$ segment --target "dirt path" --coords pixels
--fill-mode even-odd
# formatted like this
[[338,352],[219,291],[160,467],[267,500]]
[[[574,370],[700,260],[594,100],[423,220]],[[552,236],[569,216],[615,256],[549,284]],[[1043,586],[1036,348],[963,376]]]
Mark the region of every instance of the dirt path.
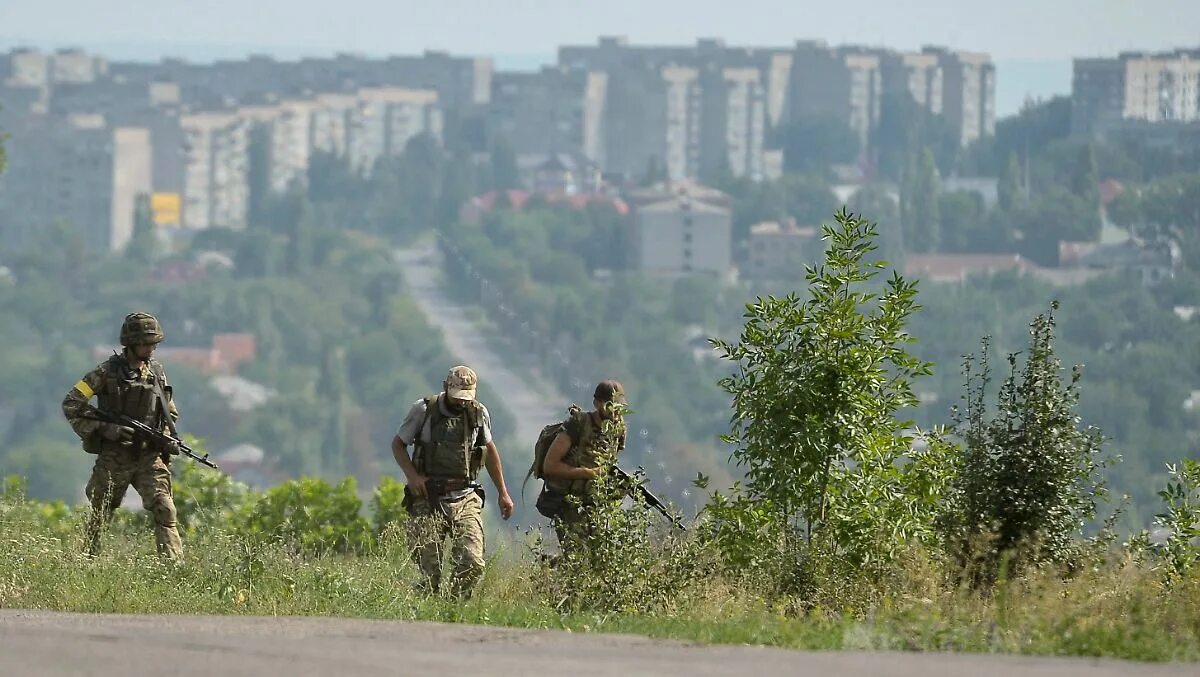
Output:
[[618,635],[580,634],[461,625],[319,618],[93,615],[0,609],[0,675],[58,677],[81,675],[123,677],[128,675],[325,676],[452,674],[609,676],[660,675],[765,675],[895,677],[961,676],[986,677],[1039,676],[1196,675],[1197,665],[1161,665],[1075,659],[1052,659],[979,655],[841,652],[800,652],[755,647],[694,645]]

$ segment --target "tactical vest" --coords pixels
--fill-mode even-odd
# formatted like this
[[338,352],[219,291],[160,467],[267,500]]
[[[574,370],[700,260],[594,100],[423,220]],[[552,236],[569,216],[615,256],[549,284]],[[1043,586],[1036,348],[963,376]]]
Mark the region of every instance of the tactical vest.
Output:
[[[565,455],[564,462],[571,467],[596,467],[607,468],[616,463],[619,443],[625,428],[624,423],[619,421],[602,421],[598,427],[591,412],[581,412],[572,422],[572,446]],[[546,485],[559,492],[580,495],[589,493],[593,480],[546,479]]]
[[154,361],[150,362],[150,374],[148,380],[143,381],[139,373],[131,367],[123,355],[114,355],[105,362],[105,381],[102,389],[96,393],[99,409],[128,416],[155,428],[161,426],[160,412],[156,382],[161,382],[165,396],[169,391],[161,365]]
[[482,460],[482,449],[474,446],[482,425],[482,407],[475,401],[469,402],[458,416],[446,416],[442,410],[441,395],[425,398],[426,413],[424,422],[416,437],[416,467],[425,476],[438,479],[465,479],[474,482],[478,476]]

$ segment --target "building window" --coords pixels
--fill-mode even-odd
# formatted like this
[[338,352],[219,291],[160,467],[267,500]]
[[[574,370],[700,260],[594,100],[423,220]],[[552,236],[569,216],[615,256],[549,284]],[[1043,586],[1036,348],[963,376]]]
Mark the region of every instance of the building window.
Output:
[[683,240],[685,244],[689,245],[692,243],[693,237],[692,233],[686,231],[683,235]]

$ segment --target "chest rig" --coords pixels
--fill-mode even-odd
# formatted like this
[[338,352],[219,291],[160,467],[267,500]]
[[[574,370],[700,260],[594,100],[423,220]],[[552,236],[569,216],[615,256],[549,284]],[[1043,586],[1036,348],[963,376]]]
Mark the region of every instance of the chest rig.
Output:
[[431,478],[444,479],[463,479],[473,482],[477,479],[482,461],[482,448],[475,445],[482,423],[482,409],[477,402],[471,401],[464,408],[462,412],[455,415],[447,415],[442,411],[441,395],[426,398],[426,418],[417,436],[416,466],[421,473]]

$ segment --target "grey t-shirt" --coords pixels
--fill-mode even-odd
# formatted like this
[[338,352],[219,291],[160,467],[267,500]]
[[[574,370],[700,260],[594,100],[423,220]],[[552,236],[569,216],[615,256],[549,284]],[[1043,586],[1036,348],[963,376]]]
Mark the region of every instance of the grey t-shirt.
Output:
[[[420,432],[422,440],[428,441],[430,437],[429,423],[425,416],[426,408],[425,399],[421,398],[412,404],[409,411],[397,433],[400,440],[407,446],[411,446]],[[474,446],[483,446],[493,441],[490,425],[490,415],[486,407],[481,403],[479,403],[482,413],[479,432]],[[443,399],[439,397],[438,402],[442,414],[446,416],[453,415],[448,410]],[[425,421],[424,429],[419,431],[423,420]]]

